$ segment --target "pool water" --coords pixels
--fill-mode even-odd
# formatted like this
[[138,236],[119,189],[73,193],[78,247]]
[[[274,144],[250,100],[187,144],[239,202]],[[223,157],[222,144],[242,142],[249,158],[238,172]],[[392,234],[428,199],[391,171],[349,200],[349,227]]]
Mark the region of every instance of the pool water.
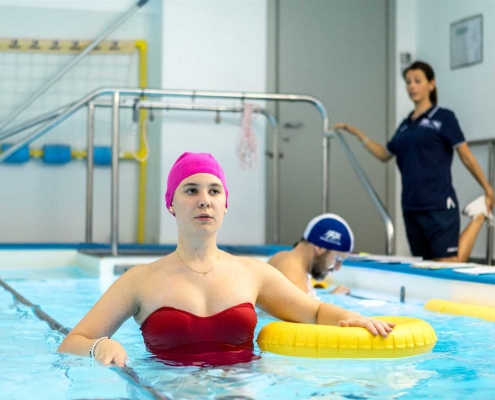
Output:
[[[296,358],[264,353],[261,359],[250,363],[224,367],[172,367],[156,361],[146,352],[139,328],[133,320],[128,320],[113,337],[124,345],[130,357],[129,365],[142,380],[167,397],[175,399],[261,399],[266,398],[303,399],[415,399],[419,398],[480,399],[493,399],[495,391],[495,323],[471,318],[430,313],[417,304],[387,302],[382,300],[368,300],[328,294],[321,290],[317,292],[323,300],[368,315],[403,315],[419,317],[429,322],[436,330],[438,341],[432,353],[401,359],[322,359]],[[118,367],[103,367],[88,358],[56,353],[56,349],[63,338],[62,334],[53,331],[33,314],[29,308],[16,302],[10,293],[0,288],[0,397],[7,399],[73,399],[90,398],[111,399],[122,398],[143,399],[150,398],[150,394],[118,373]],[[69,269],[64,273],[51,273],[47,279],[40,279],[28,272],[11,274],[1,271],[0,275],[8,284],[59,322],[68,327],[74,326],[101,295],[102,282],[77,269]],[[272,318],[260,311],[256,333]]]

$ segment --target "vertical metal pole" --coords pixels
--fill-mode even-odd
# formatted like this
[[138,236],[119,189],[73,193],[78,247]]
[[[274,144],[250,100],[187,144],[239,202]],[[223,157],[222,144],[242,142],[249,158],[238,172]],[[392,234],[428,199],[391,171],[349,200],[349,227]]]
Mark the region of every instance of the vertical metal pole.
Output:
[[[274,108],[274,118],[276,122],[274,133],[275,133],[277,146],[273,148],[274,155],[274,180],[276,187],[274,191],[274,212],[276,220],[274,223],[273,232],[276,244],[280,244],[280,235],[281,223],[280,219],[281,213],[281,204],[280,195],[281,191],[280,172],[280,143],[279,138],[281,131],[278,124],[280,120],[282,111],[279,101],[275,101]],[[274,21],[274,50],[272,59],[274,76],[273,87],[275,93],[280,93],[280,70],[281,72],[280,56],[281,52],[280,47],[280,4],[279,0],[275,0]],[[275,178],[275,168],[276,167],[277,175]]]
[[95,106],[93,102],[89,102],[87,108],[87,169],[86,192],[86,243],[92,243],[93,221],[93,200],[94,156],[94,128]]
[[[489,153],[489,165],[488,178],[491,186],[494,187],[495,173],[495,144],[492,140],[488,145]],[[487,224],[487,257],[486,261],[487,265],[492,265],[493,255],[494,228]]]
[[120,93],[116,91],[113,95],[112,112],[112,167],[111,172],[112,176],[111,193],[111,248],[112,256],[118,256],[118,236],[119,198],[119,150],[119,111]]
[[328,180],[329,170],[330,166],[329,161],[330,141],[325,132],[324,131],[323,138],[323,158],[322,162],[323,166],[322,177],[323,175],[322,188],[322,205],[323,213],[327,213],[329,208],[329,195]]
[[280,205],[279,201],[280,195],[280,188],[279,169],[280,165],[279,142],[279,134],[278,125],[272,125],[273,154],[273,183],[274,187],[273,192],[273,239],[275,244],[279,244],[279,227]]

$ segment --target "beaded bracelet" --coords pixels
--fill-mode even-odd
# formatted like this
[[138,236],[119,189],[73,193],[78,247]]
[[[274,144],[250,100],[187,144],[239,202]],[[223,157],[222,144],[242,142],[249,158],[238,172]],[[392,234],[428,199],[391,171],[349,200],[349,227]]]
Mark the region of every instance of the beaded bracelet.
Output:
[[94,341],[89,351],[89,356],[92,358],[94,358],[94,351],[96,347],[99,342],[106,339],[110,339],[109,337],[105,336]]

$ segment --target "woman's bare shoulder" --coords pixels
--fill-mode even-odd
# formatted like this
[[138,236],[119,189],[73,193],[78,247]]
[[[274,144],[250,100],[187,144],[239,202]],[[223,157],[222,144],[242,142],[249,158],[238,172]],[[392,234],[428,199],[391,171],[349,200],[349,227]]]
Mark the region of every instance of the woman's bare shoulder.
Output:
[[243,256],[235,256],[238,261],[238,263],[242,265],[247,271],[259,277],[268,275],[269,276],[275,272],[279,273],[273,266],[269,264],[265,261],[261,259],[255,257]]
[[224,260],[227,263],[230,270],[236,270],[240,273],[248,272],[252,272],[258,270],[259,268],[263,268],[266,263],[254,257],[248,256],[239,255],[235,255],[225,252],[224,251],[222,256]]
[[249,267],[251,267],[266,263],[256,257],[246,256],[233,255],[229,253],[226,253],[230,259],[229,261],[235,264],[244,266]]
[[128,280],[132,280],[153,279],[153,275],[162,271],[165,266],[169,263],[169,256],[166,256],[147,264],[140,264],[133,266],[128,269],[121,275],[121,279]]

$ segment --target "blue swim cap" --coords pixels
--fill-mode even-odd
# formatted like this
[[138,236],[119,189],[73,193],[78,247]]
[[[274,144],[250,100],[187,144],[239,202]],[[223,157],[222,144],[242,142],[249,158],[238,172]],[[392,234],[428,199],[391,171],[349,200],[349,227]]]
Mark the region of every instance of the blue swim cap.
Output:
[[304,239],[317,246],[331,250],[343,252],[348,252],[352,251],[354,244],[354,238],[352,230],[345,220],[335,214],[326,213],[312,219],[307,226],[303,236]]

